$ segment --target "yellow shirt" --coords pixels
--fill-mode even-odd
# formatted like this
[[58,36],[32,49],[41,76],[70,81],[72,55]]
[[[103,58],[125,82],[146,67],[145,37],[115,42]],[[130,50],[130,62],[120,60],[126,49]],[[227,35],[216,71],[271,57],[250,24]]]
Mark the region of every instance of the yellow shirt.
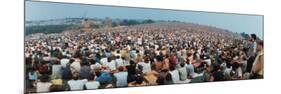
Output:
[[158,73],[155,71],[149,71],[151,72],[147,72],[144,77],[148,82],[148,85],[156,85],[157,84],[156,80],[157,82],[157,77]]
[[263,69],[264,65],[263,66],[264,62],[263,55],[264,55],[263,51],[260,51],[256,57],[254,63],[253,62],[252,72],[256,73],[260,75],[263,75],[264,67]]
[[51,83],[54,85],[62,85],[63,84],[63,80],[61,79],[53,79],[55,80],[51,80]]

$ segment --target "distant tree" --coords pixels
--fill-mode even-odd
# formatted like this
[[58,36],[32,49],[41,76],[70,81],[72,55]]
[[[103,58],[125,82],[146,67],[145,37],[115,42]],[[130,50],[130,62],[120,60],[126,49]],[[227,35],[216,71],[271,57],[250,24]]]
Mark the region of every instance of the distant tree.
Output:
[[30,26],[25,28],[25,35],[37,33],[42,33],[46,34],[55,33],[60,33],[64,31],[65,30],[69,30],[75,28],[79,28],[79,27],[72,25],[46,25],[42,26]]
[[250,35],[244,32],[240,33],[240,35],[245,39],[249,39],[250,37],[248,36]]
[[112,22],[112,27],[116,27],[118,25],[117,22]]
[[145,20],[141,23],[146,24],[152,23],[156,22],[150,19],[146,20]]
[[130,25],[135,25],[139,24],[139,22],[135,20],[129,20],[127,24]]

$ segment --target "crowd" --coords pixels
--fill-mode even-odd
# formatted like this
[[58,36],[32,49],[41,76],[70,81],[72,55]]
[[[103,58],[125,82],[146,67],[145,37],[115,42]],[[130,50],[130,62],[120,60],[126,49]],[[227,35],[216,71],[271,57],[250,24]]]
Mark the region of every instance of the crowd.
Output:
[[184,23],[155,23],[153,24],[148,24],[110,28],[101,29],[97,29],[90,33],[65,31],[59,34],[51,34],[39,36],[26,36],[25,43],[25,64],[26,84],[27,92],[43,92],[83,90],[124,87],[144,86],[153,85],[163,85],[181,83],[192,83],[250,79],[258,79],[263,78],[263,41],[258,39],[255,34],[251,34],[248,40],[244,39],[238,35],[218,28]]

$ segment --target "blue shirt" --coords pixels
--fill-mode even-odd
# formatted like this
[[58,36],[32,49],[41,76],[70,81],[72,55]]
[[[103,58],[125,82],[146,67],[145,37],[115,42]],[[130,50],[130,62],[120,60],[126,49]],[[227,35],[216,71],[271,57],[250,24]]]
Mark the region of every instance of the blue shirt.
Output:
[[33,75],[30,71],[28,74],[29,80],[37,80],[38,78],[37,73],[35,72],[33,72]]
[[105,72],[102,72],[100,76],[95,79],[101,83],[110,83],[112,80],[112,78],[110,74]]
[[115,73],[114,76],[116,77],[117,81],[116,82],[116,86],[119,87],[127,86],[127,80],[128,72],[117,72],[119,73]]

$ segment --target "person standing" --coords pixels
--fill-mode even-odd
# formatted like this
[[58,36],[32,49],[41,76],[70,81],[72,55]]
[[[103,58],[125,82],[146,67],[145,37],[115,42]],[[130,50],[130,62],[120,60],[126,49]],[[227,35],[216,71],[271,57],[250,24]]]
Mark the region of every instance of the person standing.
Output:
[[248,55],[247,68],[246,72],[251,72],[252,66],[255,59],[256,53],[257,44],[256,41],[256,35],[255,34],[251,34],[249,42],[250,42],[250,46],[248,51],[247,54]]
[[263,50],[264,52],[263,47],[263,42],[261,41],[259,42],[258,43],[257,49],[258,53],[253,64],[252,71],[251,69],[252,78],[254,79],[259,78],[263,78],[264,66],[264,55]]

